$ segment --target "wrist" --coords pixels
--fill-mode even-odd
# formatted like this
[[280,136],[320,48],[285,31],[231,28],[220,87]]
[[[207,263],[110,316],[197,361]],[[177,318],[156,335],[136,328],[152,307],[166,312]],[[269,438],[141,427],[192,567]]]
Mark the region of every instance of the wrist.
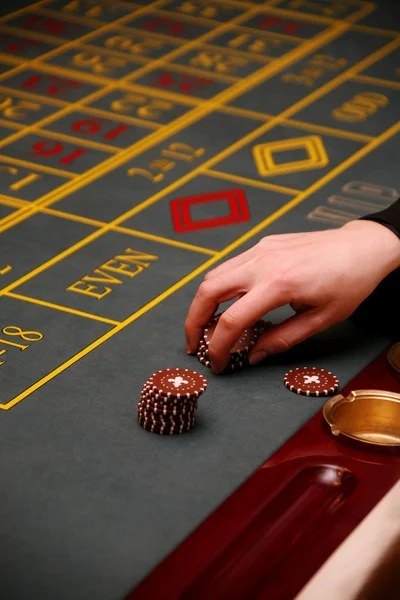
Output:
[[400,239],[391,229],[383,224],[374,221],[364,220],[351,221],[342,227],[351,232],[357,236],[362,236],[368,249],[373,251],[373,259],[377,261],[382,266],[385,276],[400,267]]

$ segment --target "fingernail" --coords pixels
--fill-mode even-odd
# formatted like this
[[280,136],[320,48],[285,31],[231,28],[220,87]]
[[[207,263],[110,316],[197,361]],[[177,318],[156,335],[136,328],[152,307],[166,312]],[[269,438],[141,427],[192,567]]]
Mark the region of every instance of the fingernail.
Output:
[[190,355],[194,354],[194,352],[191,347],[187,344],[186,347],[186,352],[189,356]]
[[265,351],[258,351],[254,353],[249,357],[249,361],[250,365],[255,365],[259,363],[261,361],[268,356],[268,353]]

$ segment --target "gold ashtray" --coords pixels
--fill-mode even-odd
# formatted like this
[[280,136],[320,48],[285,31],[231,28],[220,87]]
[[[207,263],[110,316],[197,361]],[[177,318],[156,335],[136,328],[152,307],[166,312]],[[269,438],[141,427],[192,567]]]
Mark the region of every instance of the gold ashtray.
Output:
[[400,341],[392,346],[388,352],[387,357],[389,363],[390,369],[394,376],[398,379],[400,379]]
[[354,441],[382,447],[400,447],[400,394],[378,390],[358,390],[351,392],[346,398],[339,394],[328,400],[323,408],[323,415],[334,436],[343,436]]

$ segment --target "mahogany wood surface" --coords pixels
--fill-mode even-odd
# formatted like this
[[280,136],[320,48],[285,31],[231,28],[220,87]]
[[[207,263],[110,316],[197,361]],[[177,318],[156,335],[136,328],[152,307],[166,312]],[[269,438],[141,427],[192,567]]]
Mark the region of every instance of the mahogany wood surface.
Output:
[[[317,570],[395,483],[400,477],[400,454],[394,450],[378,451],[342,442],[332,436],[320,411],[255,472],[136,588],[129,596],[129,600],[147,600],[153,597],[162,600],[292,600]],[[343,395],[357,389],[380,389],[400,393],[400,381],[394,378],[388,367],[385,352],[372,362],[341,391]]]

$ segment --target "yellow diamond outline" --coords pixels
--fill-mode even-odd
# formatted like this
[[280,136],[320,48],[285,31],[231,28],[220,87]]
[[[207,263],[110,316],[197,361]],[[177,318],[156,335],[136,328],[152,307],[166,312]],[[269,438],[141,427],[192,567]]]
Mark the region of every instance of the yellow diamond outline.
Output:
[[[264,177],[272,176],[307,170],[315,168],[323,168],[329,164],[329,160],[321,136],[313,135],[288,140],[284,140],[269,142],[257,145],[253,147],[253,156],[260,175]],[[277,165],[274,160],[273,155],[274,151],[287,151],[299,148],[303,148],[308,152],[309,158],[303,159],[299,161],[293,161]]]

